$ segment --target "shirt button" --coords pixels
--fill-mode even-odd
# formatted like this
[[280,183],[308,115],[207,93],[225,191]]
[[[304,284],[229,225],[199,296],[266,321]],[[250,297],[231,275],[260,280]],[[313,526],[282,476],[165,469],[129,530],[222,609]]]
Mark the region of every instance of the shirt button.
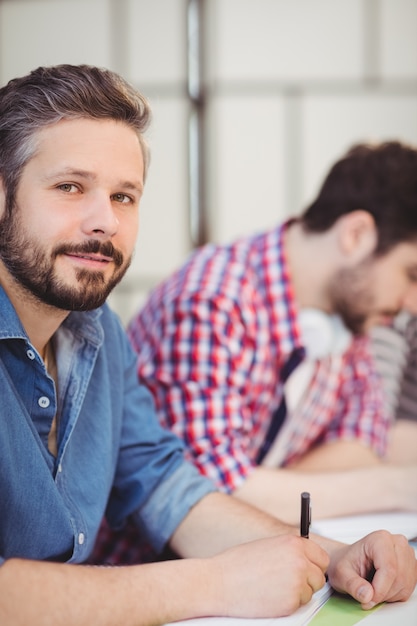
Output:
[[50,404],[50,399],[44,396],[41,396],[38,400],[38,405],[42,408],[48,408]]
[[28,358],[31,360],[34,360],[35,358],[35,354],[33,350],[29,349],[28,349],[26,353]]
[[78,541],[79,545],[83,545],[85,538],[85,537],[84,533],[80,532],[82,533],[79,533],[78,537]]
[[62,465],[63,464],[59,463],[57,471],[59,472],[57,473],[61,473],[62,471]]

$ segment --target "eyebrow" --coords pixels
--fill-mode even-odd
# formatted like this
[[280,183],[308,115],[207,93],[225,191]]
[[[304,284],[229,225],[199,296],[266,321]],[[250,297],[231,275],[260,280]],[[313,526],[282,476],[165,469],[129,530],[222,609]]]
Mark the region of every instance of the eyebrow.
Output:
[[[63,176],[75,176],[86,180],[93,181],[97,180],[97,175],[94,173],[87,170],[78,169],[70,167],[66,167],[48,174],[43,177],[46,182],[54,180]],[[142,182],[138,181],[132,181],[126,180],[124,181],[122,180],[115,185],[123,189],[136,191],[141,194],[143,193],[143,186]]]

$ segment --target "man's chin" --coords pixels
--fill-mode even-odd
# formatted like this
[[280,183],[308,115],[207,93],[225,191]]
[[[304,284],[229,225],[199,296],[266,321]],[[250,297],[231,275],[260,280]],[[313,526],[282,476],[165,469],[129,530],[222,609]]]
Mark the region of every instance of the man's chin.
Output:
[[66,287],[61,286],[44,294],[40,298],[44,303],[67,312],[74,311],[88,311],[96,309],[103,305],[112,289],[112,286],[102,284],[99,286],[89,286],[82,289],[70,286]]
[[79,271],[75,277],[67,278],[60,277],[60,280],[54,279],[50,280],[49,284],[49,288],[46,292],[41,286],[35,293],[39,299],[46,304],[65,311],[88,311],[96,309],[103,305],[112,291],[122,278],[126,271],[127,267],[110,277],[103,276],[103,272]]

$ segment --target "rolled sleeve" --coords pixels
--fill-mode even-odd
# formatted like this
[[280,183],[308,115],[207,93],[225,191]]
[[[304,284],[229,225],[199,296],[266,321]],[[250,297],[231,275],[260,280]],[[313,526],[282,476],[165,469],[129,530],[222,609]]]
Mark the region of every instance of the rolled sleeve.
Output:
[[214,484],[199,473],[191,463],[184,462],[154,490],[146,502],[134,514],[135,521],[153,547],[157,552],[161,551],[181,522],[196,503],[209,493],[216,491]]

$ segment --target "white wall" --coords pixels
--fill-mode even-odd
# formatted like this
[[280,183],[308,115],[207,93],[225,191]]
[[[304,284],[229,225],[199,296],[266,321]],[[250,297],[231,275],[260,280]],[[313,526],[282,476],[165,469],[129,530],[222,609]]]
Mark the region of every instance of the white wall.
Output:
[[[207,136],[207,203],[210,239],[221,241],[270,226],[291,213],[298,212],[311,199],[331,163],[355,141],[396,138],[417,144],[417,0],[205,0],[205,42],[208,131]],[[189,227],[187,145],[188,101],[186,91],[186,0],[0,0],[0,84],[39,65],[67,62],[97,64],[120,72],[150,99],[155,119],[148,136],[152,151],[152,162],[141,211],[141,227],[135,260],[125,280],[112,297],[112,304],[126,322],[143,300],[149,287],[175,269],[192,249]]]

